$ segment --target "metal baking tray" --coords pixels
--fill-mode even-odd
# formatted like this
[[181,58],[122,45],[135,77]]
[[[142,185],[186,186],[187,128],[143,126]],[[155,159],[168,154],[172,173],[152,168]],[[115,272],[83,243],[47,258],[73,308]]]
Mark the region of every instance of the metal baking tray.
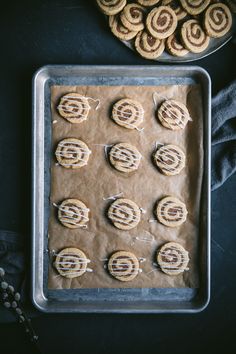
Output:
[[[210,295],[210,172],[211,150],[211,85],[210,78],[206,71],[199,67],[191,66],[75,66],[62,66],[44,66],[35,73],[33,80],[33,120],[32,143],[32,166],[33,170],[32,177],[32,299],[35,306],[45,312],[52,312],[109,313],[169,313],[198,312],[204,309],[208,304]],[[199,232],[200,244],[199,250],[200,254],[200,285],[198,289],[184,288],[106,289],[84,289],[48,290],[47,285],[48,264],[49,260],[47,249],[47,235],[49,216],[50,175],[51,147],[51,131],[50,88],[53,85],[153,85],[194,84],[199,83],[202,89],[204,121],[204,164],[203,185],[201,193],[201,223]]]

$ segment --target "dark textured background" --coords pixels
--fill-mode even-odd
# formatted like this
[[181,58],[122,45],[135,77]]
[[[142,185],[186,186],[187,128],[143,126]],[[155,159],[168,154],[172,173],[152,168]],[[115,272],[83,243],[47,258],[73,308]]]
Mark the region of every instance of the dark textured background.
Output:
[[[0,61],[1,65],[0,74],[0,115],[1,119],[0,140],[0,161],[1,165],[0,190],[1,201],[0,228],[22,232],[27,250],[30,246],[30,219],[31,135],[31,79],[34,72],[41,66],[48,64],[154,64],[139,57],[121,44],[108,30],[103,16],[94,5],[95,1],[64,0],[20,1],[13,0],[0,6],[0,38],[1,48]],[[236,314],[235,292],[236,288],[236,241],[235,237],[236,221],[236,175],[220,189],[212,194],[212,292],[210,304],[203,313],[191,315],[41,315],[32,321],[40,336],[41,345],[45,353],[70,354],[147,353],[198,353],[202,352],[213,353],[235,353],[234,342]],[[230,42],[225,47],[209,57],[193,63],[205,68],[211,76],[213,93],[224,87],[236,76],[236,45]],[[0,324],[0,347],[11,354],[20,353],[31,353],[28,344],[18,324]]]

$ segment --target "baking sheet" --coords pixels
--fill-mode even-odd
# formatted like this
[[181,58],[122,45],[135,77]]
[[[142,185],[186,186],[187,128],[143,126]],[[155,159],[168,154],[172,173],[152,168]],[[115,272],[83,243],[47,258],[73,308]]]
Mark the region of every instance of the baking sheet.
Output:
[[[209,302],[210,296],[210,189],[211,182],[210,175],[211,151],[211,79],[204,69],[194,66],[114,66],[60,65],[48,65],[38,69],[33,78],[32,133],[32,287],[32,301],[38,310],[48,313],[137,313],[195,313],[203,310]],[[51,261],[48,252],[48,226],[50,214],[50,192],[51,178],[50,169],[53,150],[51,142],[52,135],[51,112],[51,87],[56,85],[63,86],[141,86],[188,85],[199,84],[202,92],[203,108],[203,141],[204,151],[203,182],[201,194],[200,211],[199,250],[199,288],[129,288],[48,289],[48,268]]]
[[[52,205],[49,226],[49,250],[58,251],[66,247],[80,247],[92,261],[90,266],[94,271],[72,280],[59,276],[52,266],[52,258],[49,267],[48,285],[50,289],[91,288],[177,288],[189,287],[194,288],[199,287],[199,219],[203,166],[203,111],[202,94],[200,85],[136,86],[60,86],[51,86],[51,119],[58,122],[52,126],[51,194],[50,199],[52,203],[58,203],[67,198],[77,198],[82,200],[91,210],[88,229],[68,229],[61,225],[56,216],[57,211]],[[129,231],[122,231],[115,228],[107,219],[105,213],[111,201],[104,201],[103,198],[120,193],[123,192],[123,197],[133,200],[146,211],[137,227]],[[168,98],[174,98],[186,104],[190,112],[192,120],[183,131],[172,131],[165,128],[156,120],[152,95],[155,91]],[[177,276],[169,276],[163,273],[154,266],[156,251],[162,244],[169,241],[176,241],[183,245],[189,252],[190,257],[189,270]],[[139,257],[145,257],[147,262],[140,264],[143,271],[131,282],[126,283],[120,282],[111,277],[104,268],[104,259],[108,258],[110,254],[117,250],[128,250],[135,253]],[[77,170],[69,170],[57,165],[53,153],[58,142],[67,137],[76,137],[86,142],[92,152],[87,166]],[[58,115],[56,108],[62,95],[69,92],[77,92],[101,101],[101,108],[95,111],[95,104],[90,101],[92,107],[88,120],[80,124],[71,124]],[[130,175],[120,173],[111,167],[105,156],[103,144],[113,144],[119,142],[128,142],[136,146],[143,155],[142,162],[138,170]],[[110,118],[111,104],[124,97],[128,97],[138,100],[143,106],[145,111],[144,132],[133,131],[119,127]],[[178,176],[163,176],[152,163],[151,155],[155,149],[155,141],[167,144],[172,143],[181,147],[186,153],[186,167]],[[148,219],[155,219],[153,211],[157,201],[167,195],[174,195],[186,203],[188,211],[187,221],[178,228],[169,228],[157,222],[150,223]],[[138,236],[140,238],[153,238],[153,242],[149,243],[134,239]],[[164,100],[160,96],[159,103]]]

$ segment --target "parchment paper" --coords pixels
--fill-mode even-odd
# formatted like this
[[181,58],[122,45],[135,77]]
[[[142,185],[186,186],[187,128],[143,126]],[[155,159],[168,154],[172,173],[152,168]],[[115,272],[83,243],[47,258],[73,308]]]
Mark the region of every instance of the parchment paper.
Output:
[[[198,287],[199,283],[199,218],[200,202],[203,168],[203,118],[200,85],[185,86],[172,85],[174,86],[104,86],[76,86],[52,86],[51,91],[51,102],[52,120],[58,120],[52,127],[51,195],[51,203],[59,203],[67,198],[79,198],[91,209],[88,229],[79,229],[71,230],[61,225],[57,218],[57,210],[52,205],[49,223],[49,249],[57,252],[66,247],[76,247],[82,249],[91,261],[89,267],[93,269],[93,273],[87,273],[80,277],[71,280],[60,276],[53,267],[53,258],[49,267],[48,287],[52,289],[81,288],[145,288],[168,287]],[[137,227],[129,231],[122,231],[115,228],[108,220],[105,212],[112,201],[104,201],[102,198],[124,192],[123,197],[133,200],[146,211]],[[193,120],[189,122],[184,130],[178,131],[168,130],[159,123],[155,115],[155,109],[152,94],[157,91],[167,98],[174,98],[186,104]],[[177,276],[170,276],[163,273],[154,265],[156,252],[161,245],[169,241],[177,241],[189,251],[190,260],[189,270]],[[117,250],[127,250],[135,253],[137,257],[145,257],[147,261],[141,264],[143,271],[132,281],[127,283],[118,281],[110,276],[104,266],[104,260]],[[59,141],[68,137],[75,137],[84,141],[92,151],[88,165],[78,170],[72,170],[57,166],[54,154],[55,149]],[[77,92],[86,96],[101,100],[101,107],[95,111],[95,103],[89,101],[92,107],[88,120],[78,124],[72,124],[60,117],[56,110],[60,97],[68,92]],[[136,146],[143,156],[139,169],[131,174],[124,174],[115,170],[106,159],[104,152],[104,147],[96,144],[113,144],[120,142],[127,142]],[[186,153],[186,166],[178,176],[163,176],[153,164],[151,156],[154,150],[156,141],[163,143],[172,143],[181,147]],[[118,126],[110,117],[111,107],[118,100],[125,97],[129,97],[138,100],[143,106],[145,110],[145,122],[139,127],[144,127],[144,131],[131,130]],[[154,208],[158,200],[167,195],[173,195],[185,202],[188,210],[187,222],[176,228],[169,228],[156,221],[150,224],[149,219],[155,219]],[[134,239],[138,237],[153,237],[154,241],[150,243]],[[164,100],[160,97],[159,104]]]

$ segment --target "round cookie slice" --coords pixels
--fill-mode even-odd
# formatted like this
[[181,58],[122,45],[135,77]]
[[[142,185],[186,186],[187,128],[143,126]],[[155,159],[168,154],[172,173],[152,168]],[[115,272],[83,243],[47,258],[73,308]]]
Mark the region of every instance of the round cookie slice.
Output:
[[77,199],[65,199],[58,207],[58,218],[61,223],[66,227],[72,229],[82,228],[86,226],[89,220],[89,211],[90,211],[85,204],[81,201]]
[[137,205],[136,203],[131,200],[122,198],[119,198],[113,202],[109,208],[108,213],[108,217],[116,228],[123,230],[130,230],[137,226],[140,221],[141,217],[141,213],[140,209]]
[[115,103],[112,110],[112,119],[119,125],[125,128],[130,129],[137,129],[139,125],[143,122],[144,116],[144,110],[141,104],[137,101],[132,99],[126,98],[124,98]]
[[146,26],[149,33],[154,37],[160,39],[164,39],[170,36],[175,30],[177,26],[177,17],[174,11],[168,6],[160,6],[152,9],[150,13],[148,15],[146,21]]
[[171,196],[163,198],[163,199],[158,203],[156,211],[157,218],[159,222],[166,226],[172,227],[176,227],[181,225],[182,224],[186,221],[187,214],[187,210],[185,204],[178,199],[172,196]]
[[162,125],[167,128],[171,130],[179,130],[184,129],[186,125],[191,118],[188,110],[186,106],[182,103],[176,100],[170,99],[164,101],[159,108],[157,112],[157,116]]
[[58,144],[55,153],[55,155],[57,160],[60,165],[66,168],[77,169],[87,165],[91,152],[88,147],[83,141],[76,138],[68,138],[61,140]]
[[127,1],[125,0],[96,0],[99,7],[104,14],[109,15],[114,15],[120,12],[125,6]]
[[230,10],[225,4],[221,3],[217,3],[209,6],[206,11],[204,15],[204,27],[207,34],[211,37],[218,38],[223,36],[227,33],[228,33],[232,26],[232,16]]
[[143,6],[148,7],[153,6],[159,3],[161,1],[159,0],[137,0],[138,3]]
[[73,279],[71,278],[79,277],[85,273],[87,269],[87,265],[90,261],[86,256],[84,252],[77,248],[68,248],[64,249],[58,253],[55,260],[54,265],[56,269],[60,275],[66,278]]
[[210,3],[211,0],[180,0],[180,2],[182,6],[189,14],[193,15],[197,15],[203,12],[207,7]]
[[139,273],[140,269],[139,268],[139,262],[137,258],[133,253],[125,251],[118,251],[113,254],[110,258],[108,262],[108,268],[109,272],[112,276],[118,280],[125,282],[133,280]]
[[128,173],[132,172],[138,169],[142,156],[136,147],[130,144],[126,143],[120,143],[113,145],[113,146],[109,152],[109,158],[111,163],[114,167],[116,169],[119,171],[123,172]]
[[164,244],[157,253],[157,262],[163,272],[171,276],[180,274],[184,272],[187,268],[189,261],[189,256],[187,251],[179,243],[173,242],[169,242],[165,244]]
[[154,155],[154,159],[155,163],[162,173],[168,176],[171,176],[179,174],[185,166],[185,155],[183,151],[177,146],[175,145],[169,144],[167,145],[163,145],[159,147]]
[[137,52],[143,57],[147,59],[155,59],[159,57],[163,52],[165,48],[165,46],[164,41],[159,39],[155,38],[147,32],[144,30],[138,33],[135,39],[135,47]]
[[166,43],[166,48],[168,52],[172,55],[179,57],[182,57],[188,54],[189,53],[189,49],[188,51],[182,44],[181,41],[178,40],[177,35],[178,34],[174,33],[172,35],[167,38]]
[[185,22],[182,26],[181,31],[181,37],[183,44],[189,51],[194,53],[198,53],[202,52],[207,49],[208,46],[210,41],[210,37],[205,33],[200,24],[198,21],[193,19],[194,20],[189,20]]
[[120,20],[120,16],[119,15],[115,15],[113,16],[109,16],[109,25],[113,34],[118,38],[122,40],[130,40],[134,38],[137,34],[137,32],[135,31],[131,31],[122,24]]
[[144,27],[144,16],[145,12],[143,7],[140,5],[136,3],[131,3],[127,5],[126,5],[124,9],[122,11],[120,15],[120,19],[123,25],[131,31],[135,31],[137,32],[143,29]]

